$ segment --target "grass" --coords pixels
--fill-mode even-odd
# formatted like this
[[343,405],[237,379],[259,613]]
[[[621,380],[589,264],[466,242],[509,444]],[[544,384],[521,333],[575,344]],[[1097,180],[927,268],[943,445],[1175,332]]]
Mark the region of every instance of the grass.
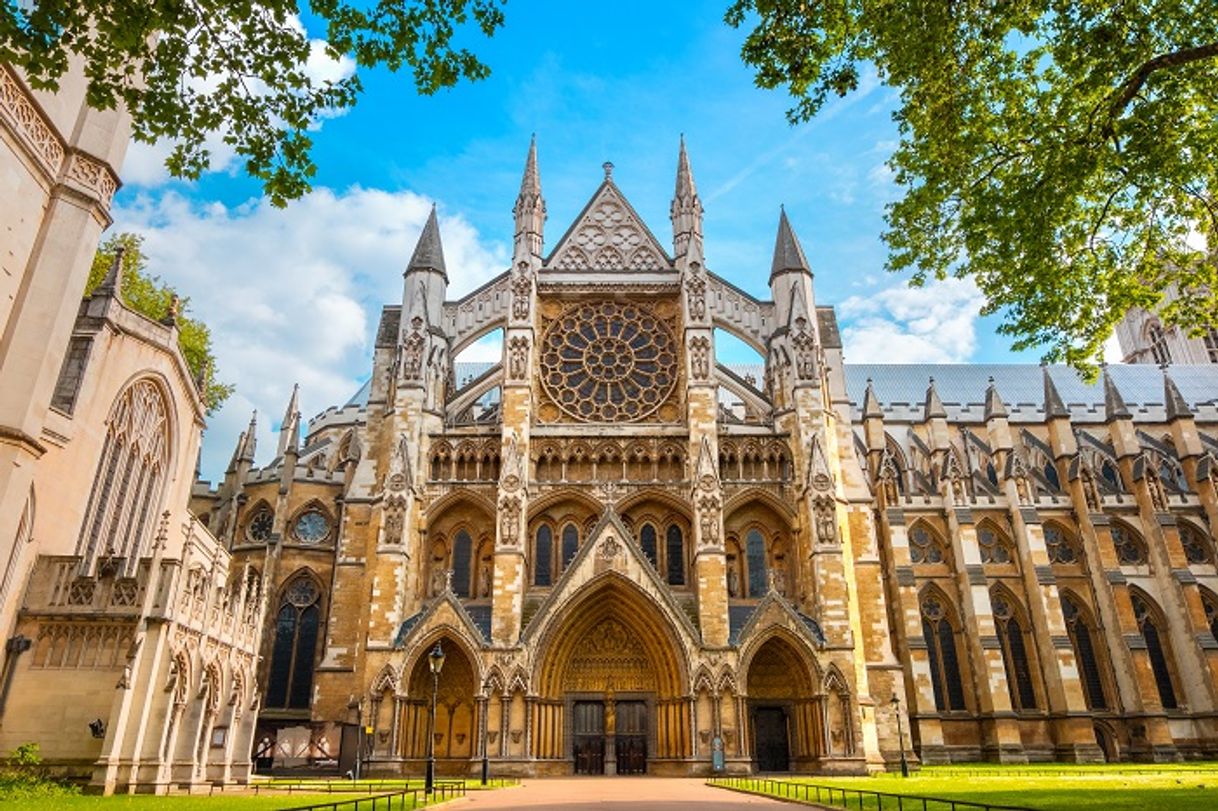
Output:
[[[24,811],[153,811],[164,808],[173,811],[227,811],[231,809],[266,811],[298,807],[315,803],[341,801],[411,789],[423,790],[422,779],[391,779],[354,782],[319,778],[259,780],[248,790],[218,792],[211,796],[169,795],[121,795],[109,797],[59,794],[43,797],[9,799],[0,794],[0,805]],[[466,790],[483,789],[478,779],[464,779]],[[501,788],[506,782],[492,780],[486,788]],[[459,779],[440,778],[438,782],[448,783],[463,782]],[[406,808],[414,808],[408,796]]]
[[[1191,764],[1124,764],[1081,766],[1054,764],[1023,766],[1004,766],[989,764],[924,768],[907,779],[892,773],[860,778],[800,777],[790,781],[886,793],[1028,807],[1042,811],[1180,811],[1218,807],[1218,763]],[[862,807],[866,811],[879,808],[875,797],[868,797]],[[883,807],[896,809],[896,800],[884,797]],[[849,798],[851,809],[858,808],[856,795]],[[928,811],[948,806],[931,804]]]

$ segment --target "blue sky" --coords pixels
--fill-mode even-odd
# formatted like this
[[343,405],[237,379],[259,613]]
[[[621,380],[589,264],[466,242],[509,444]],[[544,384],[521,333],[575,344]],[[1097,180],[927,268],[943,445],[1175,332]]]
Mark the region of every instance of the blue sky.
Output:
[[[319,167],[313,194],[281,211],[269,207],[221,149],[211,172],[193,184],[169,180],[158,166],[165,147],[134,146],[128,155],[113,228],[144,233],[152,270],[191,298],[193,311],[213,326],[221,378],[238,386],[230,403],[214,418],[205,438],[204,475],[219,477],[252,408],[260,410],[260,464],[273,456],[273,434],[294,383],[299,381],[305,417],[345,400],[370,372],[371,339],[380,305],[401,300],[401,273],[432,201],[438,204],[453,296],[471,289],[506,267],[512,239],[512,208],[530,135],[536,133],[547,210],[546,247],[551,248],[600,182],[604,160],[615,163],[615,180],[664,245],[672,245],[668,216],[680,133],[684,133],[704,204],[707,267],[754,294],[764,296],[779,207],[783,203],[813,266],[818,303],[837,305],[849,361],[981,361],[1034,360],[1012,354],[990,320],[976,317],[980,299],[971,285],[954,281],[911,292],[900,278],[884,273],[883,206],[896,192],[884,163],[898,137],[890,116],[896,95],[869,75],[855,95],[831,102],[815,122],[793,128],[786,123],[786,95],[757,89],[738,55],[744,35],[721,22],[726,2],[649,3],[629,1],[610,4],[507,3],[507,25],[489,41],[470,31],[463,39],[493,68],[491,78],[426,97],[415,95],[408,76],[364,72],[365,93],[355,110],[320,122],[314,154]],[[343,75],[351,66],[317,59],[316,75]]]

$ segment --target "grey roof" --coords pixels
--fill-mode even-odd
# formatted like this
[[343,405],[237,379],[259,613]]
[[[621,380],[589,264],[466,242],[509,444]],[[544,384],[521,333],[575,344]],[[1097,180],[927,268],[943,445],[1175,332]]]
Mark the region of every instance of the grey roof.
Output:
[[733,646],[738,645],[740,633],[747,624],[756,609],[756,605],[732,605],[728,607],[729,615],[729,636],[728,640],[729,644]]
[[372,380],[370,376],[344,405],[344,407],[355,406],[366,406],[370,396]]
[[491,638],[492,606],[479,604],[465,604],[464,608],[476,627],[480,630],[484,638],[489,640]]
[[[988,380],[991,376],[1014,421],[1041,421],[1044,409],[1044,385],[1042,367],[1034,364],[846,364],[847,391],[857,413],[861,413],[867,378],[872,378],[874,389],[887,419],[921,422],[927,378],[931,377],[951,419],[982,420]],[[1108,365],[1109,376],[1135,417],[1160,419],[1165,411],[1163,374],[1156,365]],[[1046,370],[1074,420],[1103,422],[1105,399],[1101,381],[1086,384],[1072,368],[1053,365]],[[1218,365],[1173,365],[1170,372],[1183,398],[1196,413],[1201,405],[1218,417]]]

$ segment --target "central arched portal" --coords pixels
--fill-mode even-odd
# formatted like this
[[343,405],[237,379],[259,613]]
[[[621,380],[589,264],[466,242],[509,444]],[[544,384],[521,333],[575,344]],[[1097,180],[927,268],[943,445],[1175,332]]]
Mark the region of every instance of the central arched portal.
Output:
[[554,762],[553,771],[598,774],[676,773],[691,753],[690,701],[687,688],[687,667],[673,625],[640,589],[622,578],[614,577],[592,588],[564,610],[557,629],[544,640],[537,685],[538,696],[532,731],[535,757]]

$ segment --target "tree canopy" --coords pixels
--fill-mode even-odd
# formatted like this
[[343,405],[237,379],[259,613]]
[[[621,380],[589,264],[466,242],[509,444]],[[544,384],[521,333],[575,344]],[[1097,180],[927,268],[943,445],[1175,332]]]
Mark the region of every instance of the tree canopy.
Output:
[[[735,0],[725,16],[730,26],[750,28],[741,52],[761,88],[786,88],[795,101],[787,116],[794,124],[814,117],[829,98],[857,91],[861,72],[873,64],[883,82],[900,91],[895,117],[901,138],[889,162],[903,196],[887,207],[888,269],[911,272],[915,286],[951,275],[972,278],[986,297],[985,314],[1001,313],[1000,332],[1013,338],[1014,349],[1041,348],[1047,361],[1064,361],[1091,373],[1116,323],[1130,306],[1159,307],[1164,320],[1197,332],[1218,320],[1218,15],[1212,0],[1020,0],[998,3],[975,0]],[[1173,302],[1161,304],[1167,290],[1176,291]]]
[[96,109],[110,109],[122,102],[132,113],[134,138],[149,143],[168,138],[175,145],[166,165],[174,176],[195,179],[209,166],[208,138],[220,137],[244,160],[246,172],[261,181],[270,200],[280,206],[308,191],[315,171],[308,130],[321,115],[355,105],[362,88],[358,74],[329,80],[311,76],[307,65],[314,48],[301,21],[303,13],[325,30],[325,52],[330,58],[350,57],[358,68],[385,67],[392,71],[409,70],[418,93],[431,94],[465,79],[478,80],[490,75],[488,67],[455,41],[461,29],[473,26],[489,37],[503,24],[502,0],[370,0],[366,2],[271,0],[42,0],[0,3],[0,61],[18,65],[36,88],[54,90],[72,62],[80,62],[88,79],[87,102]]
[[215,413],[234,391],[233,385],[217,382],[215,357],[212,350],[210,329],[203,322],[188,315],[189,299],[178,295],[172,288],[162,283],[159,278],[147,272],[147,261],[142,249],[143,237],[130,233],[118,233],[109,237],[99,248],[95,255],[85,292],[87,297],[101,284],[112,265],[118,248],[124,249],[121,264],[121,299],[125,305],[147,317],[158,320],[164,318],[176,304],[176,320],[180,348],[191,374],[203,384],[200,395],[208,414]]

